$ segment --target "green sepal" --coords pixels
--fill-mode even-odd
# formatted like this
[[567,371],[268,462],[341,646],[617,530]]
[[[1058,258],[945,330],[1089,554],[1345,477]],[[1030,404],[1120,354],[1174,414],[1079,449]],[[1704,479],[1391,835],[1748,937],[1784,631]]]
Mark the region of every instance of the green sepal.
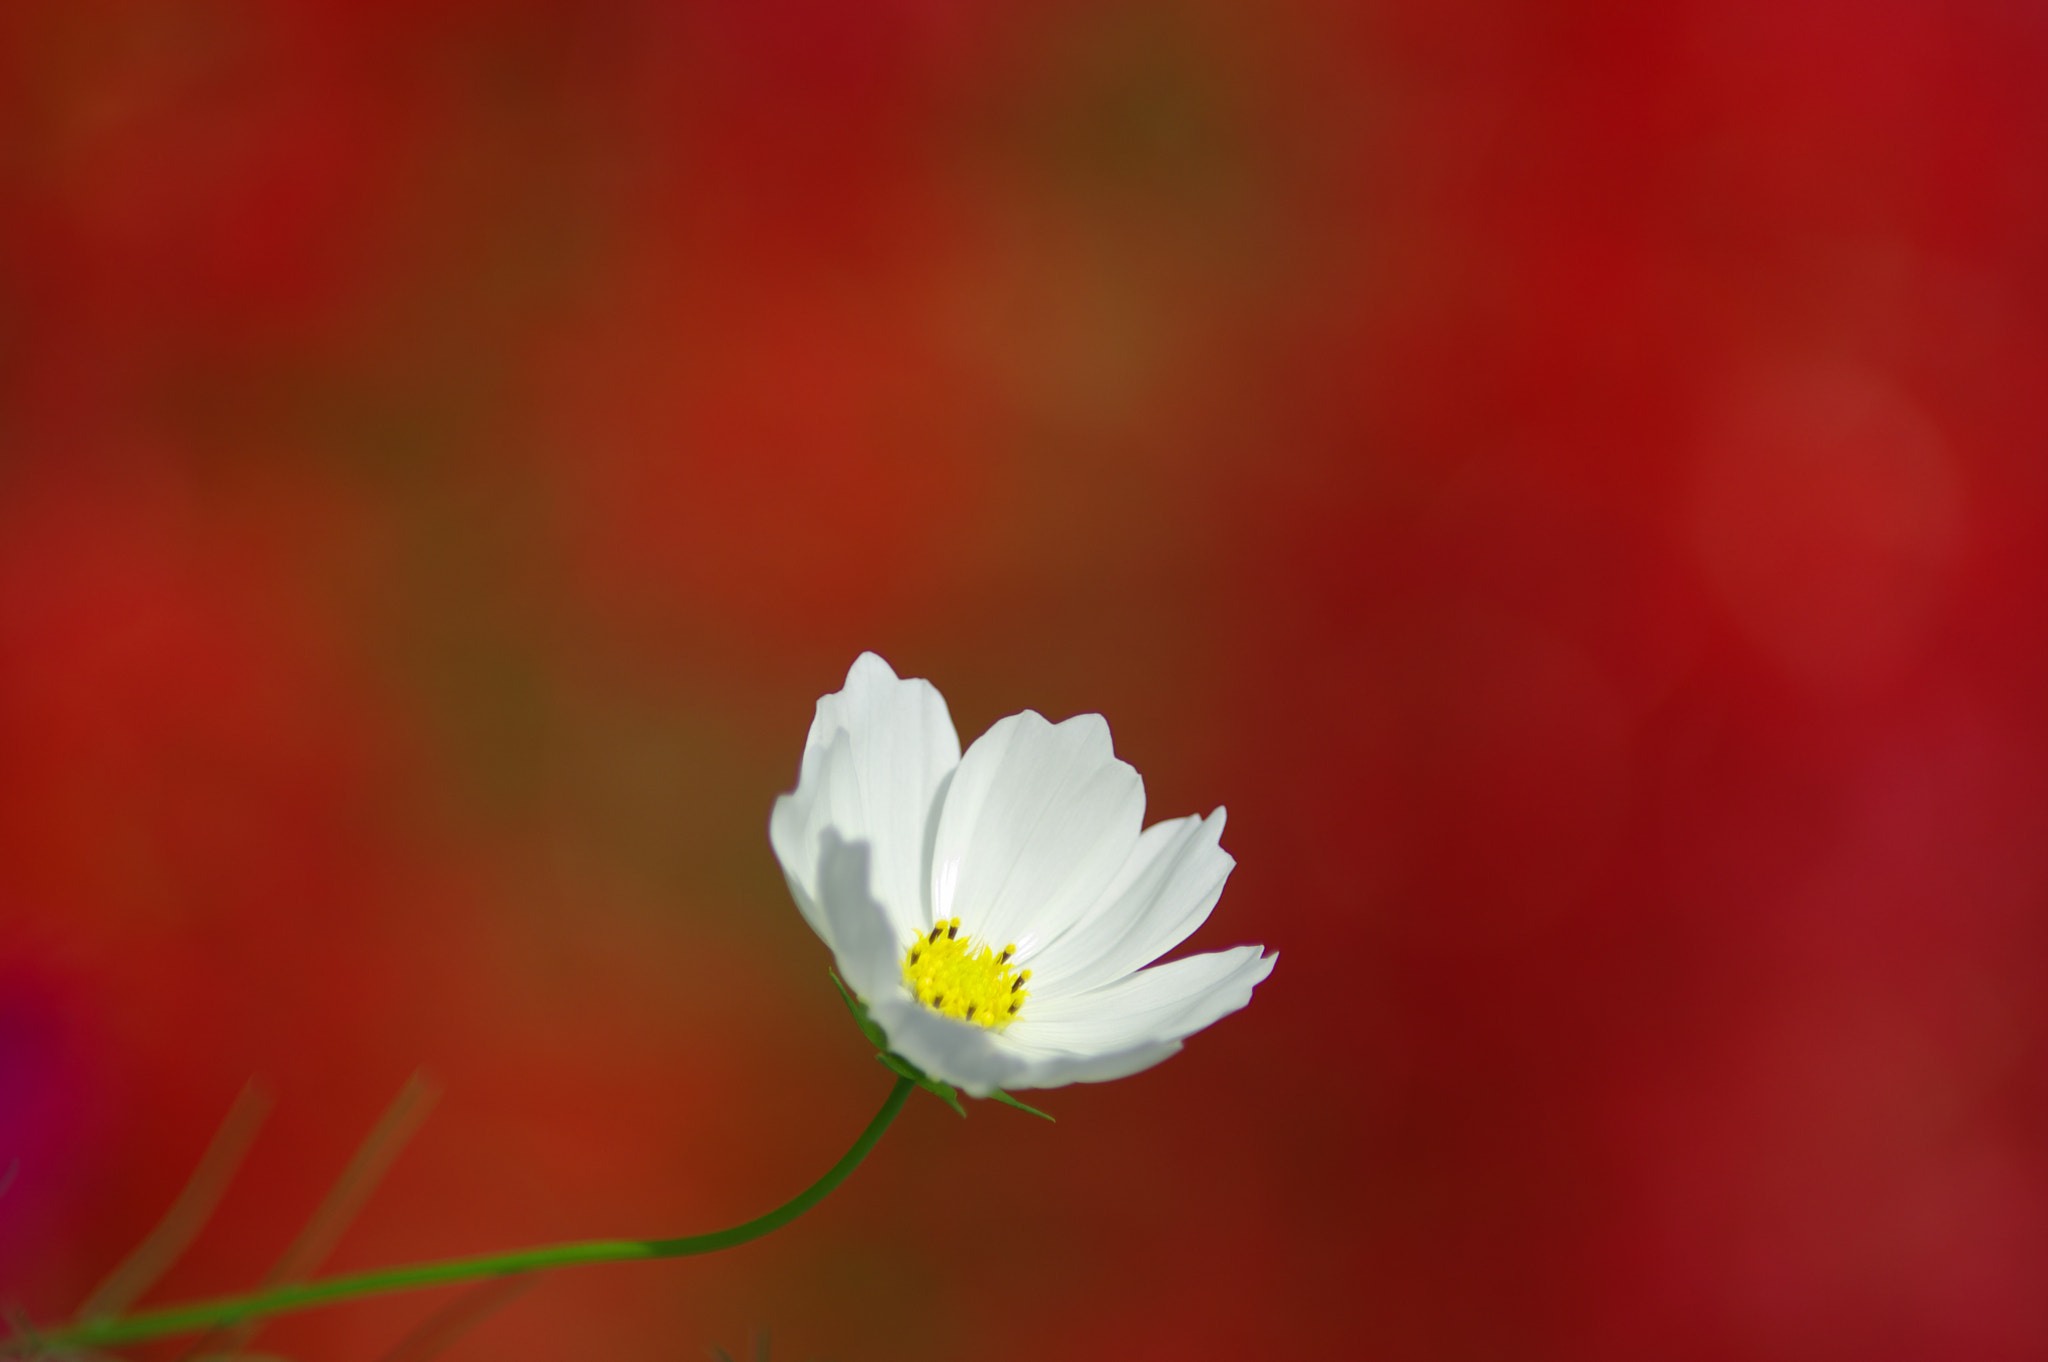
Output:
[[945,1102],[963,1118],[967,1116],[955,1089],[949,1084],[925,1074],[913,1064],[892,1052],[884,1050],[876,1055],[877,1059],[887,1067],[901,1076],[916,1083]]
[[[891,1050],[886,1034],[871,1020],[866,1007],[845,985],[835,972],[828,971],[836,989],[867,1040],[877,1048],[877,1058],[887,1067],[936,1095],[964,1118],[966,1113],[953,1086],[926,1074],[919,1068]],[[1052,1122],[1055,1118],[1015,1098],[1001,1089],[989,1093],[989,1099]]]
[[1006,1091],[994,1090],[989,1095],[989,1099],[1052,1122],[1056,1121],[1052,1116],[1017,1099]]
[[885,1052],[889,1050],[889,1043],[885,1033],[870,1019],[866,1006],[850,992],[834,971],[827,971],[836,988],[866,1039],[878,1049]]

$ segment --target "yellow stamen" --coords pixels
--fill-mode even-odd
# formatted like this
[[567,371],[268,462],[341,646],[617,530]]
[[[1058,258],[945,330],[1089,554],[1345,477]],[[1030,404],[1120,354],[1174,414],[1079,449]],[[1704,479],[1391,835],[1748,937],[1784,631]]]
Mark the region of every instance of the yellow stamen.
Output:
[[1024,985],[1031,973],[1010,964],[1017,950],[1013,943],[998,951],[960,933],[960,918],[935,923],[929,933],[916,937],[906,949],[903,965],[904,982],[921,1003],[939,1013],[998,1031],[1014,1020],[1029,994]]

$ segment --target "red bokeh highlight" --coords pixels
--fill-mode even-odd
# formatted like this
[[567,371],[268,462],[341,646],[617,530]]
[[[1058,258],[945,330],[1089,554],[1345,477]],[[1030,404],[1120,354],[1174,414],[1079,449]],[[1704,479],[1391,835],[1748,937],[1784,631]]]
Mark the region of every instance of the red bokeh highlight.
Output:
[[[1197,948],[1263,940],[1283,957],[1254,1003],[1145,1076],[1046,1094],[1056,1128],[985,1105],[964,1123],[922,1098],[842,1193],[789,1231],[717,1258],[561,1274],[464,1334],[449,1356],[664,1356],[774,1334],[776,1357],[2031,1358],[2048,1354],[2048,254],[2048,24],[2018,3],[1037,5],[35,3],[0,18],[0,1163],[0,1298],[45,1321],[71,1311],[167,1206],[245,1080],[261,1077],[278,1105],[211,1226],[152,1299],[218,1293],[260,1278],[416,1066],[445,1094],[332,1259],[337,1271],[567,1238],[694,1233],[764,1210],[833,1160],[888,1088],[843,1013],[766,847],[768,803],[792,782],[812,703],[865,647],[944,689],[965,738],[1016,709],[1106,713],[1159,818],[1228,805],[1237,873]],[[256,1346],[309,1360],[383,1357],[438,1304],[423,1295],[278,1321]]]

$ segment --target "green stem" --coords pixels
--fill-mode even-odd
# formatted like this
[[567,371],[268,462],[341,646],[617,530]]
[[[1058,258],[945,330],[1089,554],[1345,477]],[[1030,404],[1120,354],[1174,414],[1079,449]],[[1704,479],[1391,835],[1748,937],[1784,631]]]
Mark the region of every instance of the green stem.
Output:
[[1,1351],[57,1352],[118,1346],[325,1306],[364,1297],[440,1285],[551,1270],[572,1265],[705,1254],[746,1243],[788,1224],[827,1196],[862,1162],[901,1110],[916,1084],[900,1076],[880,1109],[846,1153],[815,1183],[781,1206],[745,1223],[712,1233],[671,1239],[590,1241],[400,1267],[281,1286],[240,1295],[77,1323],[65,1328],[16,1340]]

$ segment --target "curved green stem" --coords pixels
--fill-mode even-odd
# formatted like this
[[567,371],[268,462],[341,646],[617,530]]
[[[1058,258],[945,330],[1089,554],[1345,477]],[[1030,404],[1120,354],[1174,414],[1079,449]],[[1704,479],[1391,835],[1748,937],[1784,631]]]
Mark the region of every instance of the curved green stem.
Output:
[[439,1285],[551,1270],[564,1266],[626,1260],[669,1258],[711,1253],[759,1238],[796,1219],[836,1188],[865,1158],[901,1110],[916,1084],[900,1076],[879,1111],[845,1154],[817,1181],[786,1203],[754,1219],[717,1232],[671,1239],[591,1241],[386,1269],[276,1287],[261,1291],[80,1323],[13,1342],[0,1351],[54,1352],[112,1347],[330,1305],[353,1299]]

